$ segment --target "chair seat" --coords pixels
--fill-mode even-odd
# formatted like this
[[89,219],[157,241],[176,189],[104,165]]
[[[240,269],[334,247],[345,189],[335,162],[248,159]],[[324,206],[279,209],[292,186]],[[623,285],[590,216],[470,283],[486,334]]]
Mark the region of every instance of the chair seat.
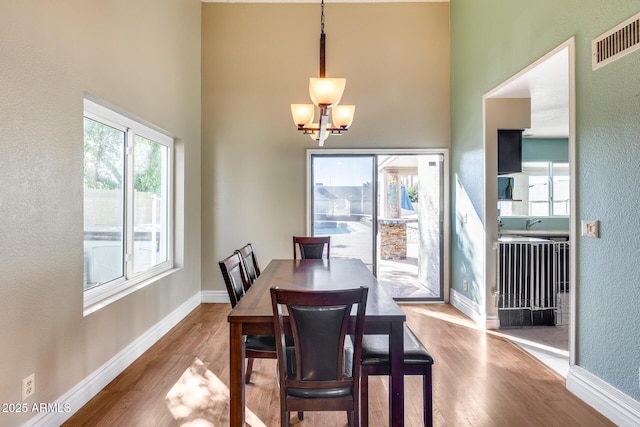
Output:
[[301,388],[287,387],[287,395],[289,396],[303,398],[321,398],[325,399],[334,398],[344,397],[352,395],[353,391],[352,387],[340,388],[319,389],[307,388]]
[[[389,365],[389,335],[364,335],[362,343],[362,366]],[[420,341],[405,323],[404,328],[404,365],[414,365],[433,364],[434,360]]]
[[[404,328],[404,361],[402,368],[404,375],[422,375],[423,389],[423,398],[424,426],[433,426],[432,381],[432,367],[434,360],[420,341],[405,323]],[[388,335],[365,335],[362,342],[361,381],[361,391],[362,425],[368,425],[368,376],[373,375],[390,375],[390,362],[389,339]]]
[[248,349],[262,351],[269,351],[276,352],[276,345],[275,336],[271,335],[247,335],[245,338],[245,347]]

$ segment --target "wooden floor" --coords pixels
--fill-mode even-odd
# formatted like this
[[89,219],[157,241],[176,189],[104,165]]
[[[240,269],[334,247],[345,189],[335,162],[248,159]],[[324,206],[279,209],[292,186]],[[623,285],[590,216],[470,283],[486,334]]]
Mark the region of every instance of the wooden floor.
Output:
[[[433,368],[434,422],[435,426],[564,426],[614,426],[609,421],[566,390],[564,379],[506,339],[477,329],[468,319],[448,304],[402,305],[407,315],[407,322],[427,347],[436,361]],[[227,317],[231,306],[220,304],[202,304],[64,424],[68,426],[178,426],[190,423],[194,426],[228,426],[229,343]],[[275,378],[276,364],[275,360],[256,360],[252,380],[254,384],[247,386],[246,396],[252,427],[279,425],[278,394]],[[388,426],[387,378],[375,377],[370,380],[370,426]],[[422,395],[420,377],[407,377],[405,384],[405,426],[420,426],[422,421]],[[292,415],[292,425],[307,426],[346,426],[346,413],[317,413],[309,412],[301,423]]]

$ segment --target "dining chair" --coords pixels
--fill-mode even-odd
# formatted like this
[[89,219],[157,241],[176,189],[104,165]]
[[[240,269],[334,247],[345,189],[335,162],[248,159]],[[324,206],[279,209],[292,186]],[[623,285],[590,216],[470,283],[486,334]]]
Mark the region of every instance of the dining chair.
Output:
[[[281,426],[290,426],[290,411],[298,411],[298,419],[303,419],[303,411],[346,411],[350,426],[359,427],[359,400],[361,349],[368,287],[341,290],[323,291],[286,290],[275,287],[270,290],[273,310],[278,359],[278,373],[280,393],[280,408]],[[352,347],[345,349],[353,304],[357,306],[354,334],[350,336]],[[291,330],[294,346],[286,346],[287,325]],[[285,323],[283,306],[287,309],[289,322]]]
[[[432,401],[432,367],[434,360],[419,339],[405,322],[404,327],[404,352],[403,375],[421,375],[423,379],[423,421],[425,426],[433,426]],[[363,426],[368,425],[368,377],[372,375],[390,375],[389,335],[365,335],[362,344],[361,379],[361,422]]]
[[[218,263],[220,267],[231,302],[232,308],[236,306],[249,287],[248,278],[241,256],[238,252],[236,252]],[[245,353],[247,360],[247,364],[245,376],[245,383],[249,384],[253,366],[253,362],[255,358],[270,359],[277,359],[275,336],[271,335],[244,335],[245,345]]]
[[293,236],[293,258],[297,260],[297,253],[299,249],[301,259],[322,259],[325,247],[326,245],[326,258],[330,258],[330,236],[320,237],[305,237]]
[[[236,251],[241,257],[247,275],[248,282],[249,288],[260,275],[261,271],[254,251],[251,243],[249,243],[244,246]],[[245,291],[249,289],[246,287]]]

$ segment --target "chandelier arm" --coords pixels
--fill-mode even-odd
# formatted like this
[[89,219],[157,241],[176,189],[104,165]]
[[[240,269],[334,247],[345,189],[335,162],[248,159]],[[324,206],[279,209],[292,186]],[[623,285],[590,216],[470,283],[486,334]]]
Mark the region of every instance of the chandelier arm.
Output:
[[[309,126],[299,125],[296,129],[303,132],[303,134],[307,134],[319,131],[320,127]],[[326,130],[332,134],[340,134],[349,130],[349,128],[340,126],[342,127],[327,127]]]

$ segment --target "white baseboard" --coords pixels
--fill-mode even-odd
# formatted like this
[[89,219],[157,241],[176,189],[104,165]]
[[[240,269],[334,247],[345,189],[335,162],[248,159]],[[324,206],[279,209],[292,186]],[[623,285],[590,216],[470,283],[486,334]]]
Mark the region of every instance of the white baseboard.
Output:
[[480,307],[477,303],[471,300],[461,293],[452,288],[450,291],[450,304],[470,318],[476,323],[480,325],[484,325],[484,316]]
[[57,412],[42,412],[28,421],[24,426],[40,426],[44,427],[62,424],[99,392],[171,329],[183,319],[201,303],[201,294],[197,293],[155,325],[128,346],[54,402],[52,407],[61,408],[71,408],[68,412],[63,411]]
[[500,322],[498,314],[497,313],[495,314],[486,314],[485,317],[485,328],[488,330],[496,330],[500,329]]
[[202,303],[230,303],[229,296],[226,291],[201,291],[202,299]]
[[567,378],[567,389],[598,411],[617,425],[621,427],[631,427],[640,426],[640,403],[578,365],[574,365],[569,368],[569,372]]
[[483,329],[499,329],[499,318],[497,314],[488,314],[484,313],[481,306],[468,298],[462,293],[459,292],[454,289],[450,289],[450,304],[470,318]]

